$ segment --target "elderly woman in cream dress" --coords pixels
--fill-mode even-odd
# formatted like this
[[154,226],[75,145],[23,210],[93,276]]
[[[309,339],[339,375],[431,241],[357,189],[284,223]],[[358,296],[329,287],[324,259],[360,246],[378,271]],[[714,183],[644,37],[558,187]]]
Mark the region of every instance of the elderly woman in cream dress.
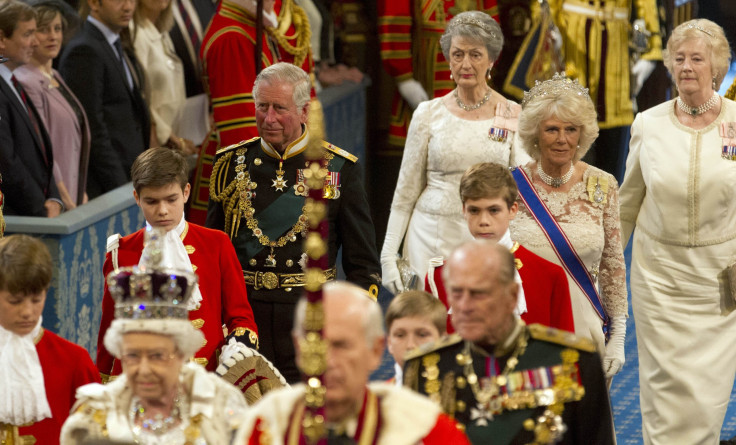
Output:
[[[122,268],[108,276],[109,285],[116,302],[116,317],[105,335],[105,346],[122,364],[124,374],[106,385],[95,384],[85,385],[77,390],[77,404],[61,431],[61,444],[82,444],[89,440],[109,440],[114,443],[130,443],[154,445],[175,445],[228,444],[235,426],[235,420],[246,408],[246,401],[239,389],[189,360],[204,342],[204,335],[193,327],[188,318],[187,304],[197,277],[193,273],[167,270],[149,270],[134,268]],[[146,291],[153,293],[146,297]]]
[[736,316],[734,296],[728,292],[727,268],[736,258],[736,103],[718,95],[717,90],[728,70],[731,52],[722,28],[709,20],[697,19],[680,24],[671,34],[664,55],[664,61],[679,92],[679,97],[639,114],[633,124],[625,178],[621,188],[621,218],[624,243],[628,241],[635,227],[631,268],[631,291],[639,354],[643,437],[646,444],[717,444],[736,374]]
[[450,66],[451,76],[448,82],[454,81],[458,86],[445,96],[421,103],[414,112],[408,135],[381,255],[383,284],[394,293],[404,290],[397,264],[397,254],[403,239],[404,244],[403,253],[415,273],[423,279],[427,272],[430,258],[447,255],[458,243],[472,238],[462,215],[462,206],[458,191],[461,175],[472,165],[482,162],[491,162],[511,166],[526,162],[528,157],[515,142],[516,129],[520,107],[489,87],[490,72],[503,46],[503,38],[500,27],[488,14],[477,11],[459,13],[450,22],[440,41],[443,53]]

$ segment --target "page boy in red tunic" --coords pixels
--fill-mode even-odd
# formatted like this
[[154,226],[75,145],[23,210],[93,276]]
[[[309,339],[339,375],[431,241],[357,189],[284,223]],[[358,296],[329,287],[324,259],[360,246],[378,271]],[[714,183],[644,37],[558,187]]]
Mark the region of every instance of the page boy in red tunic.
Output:
[[[194,270],[200,280],[193,293],[189,315],[193,325],[205,334],[205,343],[193,359],[213,372],[225,358],[220,353],[222,347],[232,338],[237,349],[257,349],[258,342],[257,329],[248,298],[241,267],[231,242],[223,232],[188,223],[184,218],[184,206],[190,194],[187,161],[179,152],[163,147],[146,150],[134,162],[131,173],[136,201],[142,210],[148,226],[165,228],[165,234],[162,263],[170,267]],[[142,256],[145,228],[123,238],[116,234],[108,238],[108,251],[103,269],[105,276],[118,267],[137,266]],[[103,298],[103,310],[98,339],[97,366],[104,380],[121,373],[121,366],[106,349],[103,342],[104,336],[114,317],[114,304],[106,283]],[[223,330],[223,324],[227,330],[227,340]]]
[[[494,240],[508,248],[514,256],[518,274],[516,279],[521,281],[517,314],[528,324],[537,323],[567,331],[574,332],[574,324],[566,275],[561,267],[538,256],[512,240],[509,231],[510,221],[515,217],[518,207],[517,201],[518,191],[516,184],[507,167],[493,163],[479,163],[469,168],[462,177],[459,189],[463,206],[463,214],[473,237]],[[439,257],[431,260],[429,270],[425,282],[425,289],[437,297],[448,307],[446,291],[442,279],[443,258]],[[449,333],[454,331],[448,316],[447,325]]]
[[42,327],[42,313],[52,276],[53,264],[46,246],[39,240],[26,235],[11,235],[0,240],[0,444],[28,444],[32,443],[48,445],[59,444],[60,431],[75,401],[75,391],[80,386],[100,380],[89,354],[85,349],[62,338]]

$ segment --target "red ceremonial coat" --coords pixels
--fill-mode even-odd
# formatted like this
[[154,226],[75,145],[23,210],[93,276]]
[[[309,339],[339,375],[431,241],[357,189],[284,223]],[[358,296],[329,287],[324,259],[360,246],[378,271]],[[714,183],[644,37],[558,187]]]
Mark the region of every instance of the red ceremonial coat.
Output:
[[[193,194],[187,220],[194,223],[204,225],[206,217],[209,194],[209,181],[216,152],[220,149],[258,136],[252,91],[256,75],[255,58],[256,30],[255,19],[249,12],[233,3],[223,0],[203,37],[200,56],[203,64],[204,85],[211,104],[214,126],[200,152],[193,182]],[[288,37],[280,42],[276,36],[281,34],[264,28],[261,50],[261,63],[263,69],[277,62],[297,63],[308,73],[312,72],[313,62],[310,50],[305,56],[294,55],[289,52],[298,43],[287,38],[303,34],[310,27],[305,19],[298,32],[293,21],[283,35]],[[283,23],[286,17],[298,16],[304,12],[300,7],[293,5],[293,0],[277,0],[274,7],[279,15],[279,23]],[[288,43],[290,47],[285,49],[280,43]]]
[[[422,84],[430,99],[443,96],[455,88],[455,84],[450,78],[450,68],[442,53],[439,40],[450,20],[459,13],[470,10],[484,11],[498,21],[498,13],[497,0],[471,0],[467,1],[451,0],[438,1],[434,0],[378,0],[378,29],[380,44],[380,52],[384,67],[389,74],[395,78],[396,83],[413,78]],[[412,111],[397,91],[393,100],[389,136],[389,144],[394,147],[404,147]]]
[[[537,323],[574,333],[574,324],[567,278],[562,267],[544,259],[520,245],[516,244],[518,248],[512,252],[515,257],[526,301],[527,311],[520,317],[528,324]],[[432,293],[444,303],[449,308],[446,291],[442,279],[442,266],[431,268],[425,278],[425,290]],[[455,332],[448,315],[447,324],[448,333]],[[430,282],[430,275],[434,281],[436,293],[432,289]]]
[[36,347],[44,377],[46,396],[52,413],[51,417],[24,427],[20,427],[18,432],[20,436],[33,436],[36,444],[51,445],[59,444],[59,438],[62,426],[66,420],[75,402],[75,395],[77,388],[89,383],[100,383],[100,378],[87,350],[58,336],[50,331],[42,329],[40,340],[36,343]]
[[[227,332],[232,333],[238,326],[258,333],[249,301],[241,267],[232,244],[227,236],[223,232],[188,223],[183,233],[182,238],[194,270],[199,278],[199,287],[202,297],[199,309],[189,311],[189,317],[195,327],[202,330],[206,343],[195,355],[196,360],[212,372],[217,366],[217,354],[224,342],[223,324],[227,326]],[[102,375],[119,375],[122,370],[119,362],[104,348],[104,336],[114,318],[114,303],[105,281],[102,316],[98,340],[97,368]],[[138,265],[143,248],[144,234],[143,229],[119,240],[118,259],[119,268]],[[105,277],[113,270],[111,254],[108,251],[103,269]]]

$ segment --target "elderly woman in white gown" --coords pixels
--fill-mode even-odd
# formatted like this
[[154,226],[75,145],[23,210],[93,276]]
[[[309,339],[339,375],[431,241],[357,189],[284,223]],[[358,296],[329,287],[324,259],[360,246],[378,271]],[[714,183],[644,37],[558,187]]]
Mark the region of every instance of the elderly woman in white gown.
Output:
[[621,218],[624,243],[634,230],[630,282],[637,338],[640,369],[639,373],[643,436],[645,444],[717,444],[736,375],[736,302],[728,290],[727,268],[736,257],[736,103],[716,94],[728,70],[731,52],[722,28],[709,20],[697,19],[680,24],[671,34],[664,55],[664,61],[679,92],[679,96],[639,114],[633,124],[625,177],[621,189]]
[[[581,160],[599,134],[595,107],[586,89],[577,82],[555,73],[554,78],[538,84],[525,95],[519,126],[519,135],[523,145],[534,160],[512,172],[519,188],[520,198],[517,216],[510,225],[512,237],[532,252],[563,267],[567,274],[573,313],[575,333],[594,342],[603,360],[604,373],[608,379],[620,371],[625,361],[624,347],[628,306],[626,287],[626,271],[621,240],[617,182],[613,176]],[[610,320],[610,340],[606,343],[603,324]]]
[[229,444],[235,418],[246,409],[246,400],[238,388],[188,360],[203,345],[204,335],[194,328],[188,318],[187,302],[196,279],[194,273],[165,270],[146,271],[135,267],[112,272],[107,280],[116,303],[116,317],[105,336],[105,346],[122,364],[124,374],[107,385],[91,384],[77,389],[77,404],[61,430],[61,444],[81,444],[88,440],[104,440],[125,443],[173,445],[196,444]]
[[397,264],[397,254],[403,239],[404,243],[403,253],[415,273],[423,280],[428,269],[429,259],[440,256],[447,256],[454,247],[461,242],[472,238],[462,215],[462,206],[458,191],[461,175],[472,165],[482,162],[491,162],[511,166],[526,162],[529,158],[515,143],[516,129],[520,107],[489,87],[490,71],[502,48],[503,38],[500,27],[489,15],[479,11],[458,13],[450,22],[440,42],[444,56],[450,65],[452,79],[458,86],[445,96],[421,103],[414,112],[410,126],[381,255],[383,284],[394,293],[404,290]]

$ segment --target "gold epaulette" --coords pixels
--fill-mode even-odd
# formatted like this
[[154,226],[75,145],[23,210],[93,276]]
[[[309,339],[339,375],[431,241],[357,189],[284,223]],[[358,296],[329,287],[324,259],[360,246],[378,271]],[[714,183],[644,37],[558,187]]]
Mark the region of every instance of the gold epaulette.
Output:
[[235,144],[230,145],[220,149],[216,151],[216,156],[231,150],[238,148],[247,144],[260,138],[260,137],[257,136],[248,140],[245,140]]
[[329,151],[346,159],[354,163],[358,162],[358,157],[350,153],[345,150],[330,143],[326,141],[322,141],[322,146]]
[[595,347],[592,341],[586,338],[579,337],[573,333],[539,324],[532,324],[527,327],[531,337],[537,340],[541,340],[573,348],[587,352],[595,352]]
[[435,342],[426,344],[413,349],[406,354],[405,360],[408,361],[415,358],[420,357],[426,354],[443,349],[448,346],[454,345],[463,341],[459,334],[455,333],[443,336]]

